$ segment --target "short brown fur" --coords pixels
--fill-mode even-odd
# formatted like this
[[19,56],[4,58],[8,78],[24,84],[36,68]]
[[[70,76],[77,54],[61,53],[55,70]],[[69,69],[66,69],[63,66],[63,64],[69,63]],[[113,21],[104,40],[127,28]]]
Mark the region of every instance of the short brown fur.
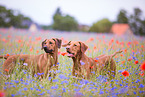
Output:
[[6,59],[3,65],[3,70],[5,74],[10,74],[13,70],[15,66],[17,61],[19,61],[21,64],[22,62],[21,66],[23,67],[23,65],[22,64],[26,63],[27,65],[28,63],[28,68],[32,68],[33,72],[33,76],[36,73],[44,73],[45,71],[45,76],[47,76],[47,74],[52,67],[54,66],[54,68],[58,69],[58,64],[57,66],[58,60],[58,48],[60,48],[61,44],[61,40],[56,38],[51,38],[53,39],[44,39],[46,40],[42,42],[42,50],[43,48],[45,52],[44,54],[36,55],[21,54],[17,55],[4,56],[0,56],[0,58],[2,58]]
[[97,72],[98,69],[99,71],[99,72],[105,69],[106,67],[106,70],[109,66],[110,68],[111,73],[112,71],[112,75],[114,75],[115,77],[116,65],[113,59],[113,58],[117,53],[121,53],[122,51],[115,52],[114,54],[110,55],[106,56],[108,55],[101,55],[97,57],[98,59],[97,61],[99,62],[94,61],[96,60],[96,58],[92,58],[88,57],[85,55],[85,51],[87,50],[88,46],[87,47],[84,43],[77,41],[71,41],[68,43],[61,46],[66,47],[66,51],[69,53],[68,56],[69,58],[70,56],[73,60],[73,62],[72,75],[75,76],[87,78],[89,79],[90,77],[91,72],[93,71]]

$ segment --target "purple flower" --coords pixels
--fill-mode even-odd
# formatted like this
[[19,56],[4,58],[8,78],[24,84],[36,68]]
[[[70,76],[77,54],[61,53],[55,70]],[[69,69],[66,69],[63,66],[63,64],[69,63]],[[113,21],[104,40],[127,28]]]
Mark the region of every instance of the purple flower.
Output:
[[66,89],[64,88],[61,89],[63,90],[61,91],[66,92]]
[[145,86],[142,84],[140,84],[139,88],[143,88]]
[[39,75],[43,75],[45,73],[36,73]]
[[81,65],[82,65],[86,64],[82,61],[80,61]]
[[29,89],[25,88],[24,87],[24,91],[27,91]]
[[104,94],[104,91],[100,91],[99,95],[100,94]]
[[74,91],[79,92],[81,90],[79,89],[74,89]]

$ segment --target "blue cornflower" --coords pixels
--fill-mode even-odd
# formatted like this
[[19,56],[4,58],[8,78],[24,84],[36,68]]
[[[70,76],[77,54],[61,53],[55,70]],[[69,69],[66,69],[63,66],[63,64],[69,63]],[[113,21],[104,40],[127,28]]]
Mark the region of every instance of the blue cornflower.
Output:
[[15,80],[15,83],[19,83],[20,82]]
[[67,83],[68,85],[69,81],[65,80],[60,83],[62,84]]
[[56,73],[60,73],[61,71],[60,70],[56,70]]
[[86,84],[90,82],[88,80],[84,80],[85,85]]
[[139,91],[139,93],[144,93],[145,91]]
[[11,97],[14,97],[16,95],[12,94],[11,93]]
[[122,86],[124,85],[120,84],[118,85]]
[[40,89],[36,89],[36,91],[42,91]]
[[141,81],[139,80],[138,78],[135,82],[137,83]]
[[39,75],[43,75],[45,73],[36,73]]
[[34,90],[34,88],[29,88],[32,90]]
[[104,91],[100,91],[99,95],[100,94],[104,94]]
[[142,84],[140,84],[139,88],[143,88],[145,86]]
[[5,85],[4,90],[8,88],[6,87]]
[[60,79],[67,79],[67,77],[65,75],[61,74],[59,76]]
[[34,77],[38,77],[36,73],[34,76]]
[[53,77],[49,77],[48,80],[50,81],[52,78]]
[[81,65],[82,65],[86,64],[82,61],[80,61]]
[[136,92],[132,92],[135,94],[136,94]]
[[29,85],[29,83],[24,83],[25,85]]
[[24,87],[24,91],[27,91],[29,89],[25,88]]
[[52,86],[51,89],[57,89],[58,87],[58,85],[54,86]]
[[58,79],[55,79],[51,82],[58,82]]
[[44,92],[43,92],[37,95],[42,95],[46,93]]
[[61,89],[63,90],[61,91],[66,92],[66,89],[64,88]]
[[79,91],[81,90],[79,89],[74,89],[74,91],[78,92]]

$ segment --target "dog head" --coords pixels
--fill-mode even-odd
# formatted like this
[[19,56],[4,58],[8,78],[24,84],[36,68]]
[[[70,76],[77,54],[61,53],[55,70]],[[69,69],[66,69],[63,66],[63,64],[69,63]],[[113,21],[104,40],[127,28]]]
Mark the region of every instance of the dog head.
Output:
[[51,38],[53,39],[45,39],[42,43],[42,48],[41,48],[43,51],[43,48],[46,53],[50,53],[53,54],[56,50],[57,49],[61,47],[61,43],[62,41],[61,40],[56,38]]
[[85,52],[87,49],[89,47],[82,42],[76,41],[71,41],[69,42],[66,44],[65,44],[61,46],[66,47],[66,50],[68,54],[67,56],[70,57],[75,57],[80,54],[85,53]]

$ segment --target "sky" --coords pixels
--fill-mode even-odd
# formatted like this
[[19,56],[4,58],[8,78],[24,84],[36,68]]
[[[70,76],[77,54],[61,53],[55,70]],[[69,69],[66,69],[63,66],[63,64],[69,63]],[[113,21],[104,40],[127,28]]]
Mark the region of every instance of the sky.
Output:
[[71,15],[72,16],[77,20],[79,24],[83,24],[91,26],[94,23],[104,18],[108,18],[111,21],[115,21],[118,14],[121,9],[127,10],[128,14],[132,14],[134,9],[135,8],[139,8],[141,9],[143,13],[143,17],[145,18],[145,0],[0,0],[0,5],[4,5],[5,7],[13,10],[17,10],[21,12],[24,16],[28,16],[29,17],[38,24],[49,25],[53,23],[53,19],[52,18],[57,8],[59,7],[64,15],[67,14]]

